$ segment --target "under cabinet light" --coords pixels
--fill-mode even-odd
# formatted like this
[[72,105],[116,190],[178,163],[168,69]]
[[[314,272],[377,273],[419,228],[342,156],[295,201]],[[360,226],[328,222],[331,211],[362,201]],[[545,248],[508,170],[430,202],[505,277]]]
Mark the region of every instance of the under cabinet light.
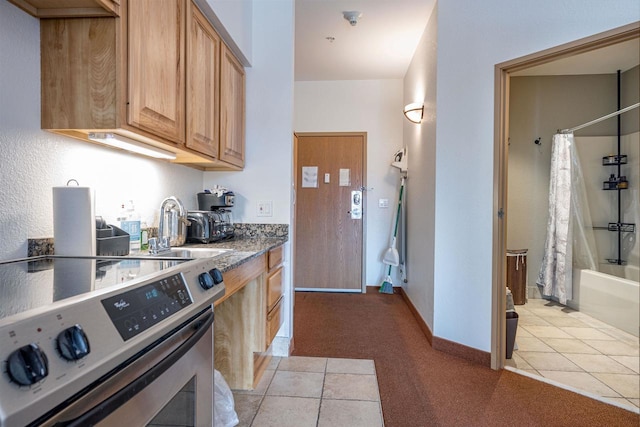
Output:
[[100,132],[91,132],[87,135],[90,140],[114,147],[151,157],[162,159],[168,159],[172,160],[176,159],[176,155],[173,153],[159,148],[144,144],[126,137],[112,133]]
[[423,104],[419,103],[412,103],[406,105],[403,110],[404,114],[408,120],[412,122],[418,124],[422,122],[423,116],[423,112],[424,108]]

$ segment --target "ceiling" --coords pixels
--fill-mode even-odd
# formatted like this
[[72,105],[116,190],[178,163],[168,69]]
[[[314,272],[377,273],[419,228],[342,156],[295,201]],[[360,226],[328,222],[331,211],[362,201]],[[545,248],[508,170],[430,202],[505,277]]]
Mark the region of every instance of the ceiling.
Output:
[[[295,81],[333,80],[401,79],[404,77],[435,4],[435,0],[295,0]],[[357,11],[362,14],[356,25],[352,26],[343,16],[344,11]]]
[[[295,0],[295,81],[338,80],[403,79],[435,5],[435,0]],[[637,39],[534,67],[511,74],[515,76],[598,74],[614,73],[619,69],[623,72],[640,64],[640,41]],[[353,27],[343,16],[344,11],[358,11],[362,15]]]

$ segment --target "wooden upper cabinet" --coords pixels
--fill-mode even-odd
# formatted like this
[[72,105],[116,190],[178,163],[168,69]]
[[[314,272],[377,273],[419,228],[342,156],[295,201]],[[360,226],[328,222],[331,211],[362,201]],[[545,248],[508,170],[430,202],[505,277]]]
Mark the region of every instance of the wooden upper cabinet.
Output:
[[185,142],[185,2],[180,0],[135,0],[129,2],[128,19],[128,38],[129,42],[128,61],[128,123],[134,127],[148,131],[180,144]]
[[113,18],[87,18],[83,19],[43,19],[40,23],[41,45],[41,127],[47,129],[74,136],[73,131],[80,129],[113,129],[118,127],[117,98],[117,73],[114,65],[117,61],[116,42],[116,29]]
[[89,135],[93,132],[110,133],[175,153],[175,162],[203,170],[242,170],[244,162],[244,68],[226,48],[209,22],[190,0],[119,0],[121,15],[113,17],[41,19],[42,103],[41,128],[90,142]]
[[244,167],[245,125],[245,77],[244,68],[230,51],[223,44],[221,58],[220,120],[220,159],[240,167]]
[[83,17],[118,16],[120,12],[120,0],[17,0],[8,0],[10,2],[36,18],[60,18]]
[[201,11],[190,1],[187,17],[187,73],[186,77],[187,91],[186,95],[187,125],[186,146],[200,152],[218,158],[219,146],[219,105],[220,93],[219,88],[220,52],[221,40]]

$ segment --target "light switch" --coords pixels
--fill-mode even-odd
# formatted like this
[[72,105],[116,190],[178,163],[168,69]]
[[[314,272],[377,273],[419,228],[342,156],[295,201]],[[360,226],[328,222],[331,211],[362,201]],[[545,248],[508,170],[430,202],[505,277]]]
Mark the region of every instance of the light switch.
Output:
[[379,199],[378,206],[380,208],[388,208],[389,206],[389,199],[383,198],[385,199]]
[[330,182],[330,175],[329,173],[325,173],[324,176],[324,182],[325,184],[329,184]]
[[258,201],[257,208],[257,216],[262,217],[269,217],[273,216],[273,202],[271,201]]

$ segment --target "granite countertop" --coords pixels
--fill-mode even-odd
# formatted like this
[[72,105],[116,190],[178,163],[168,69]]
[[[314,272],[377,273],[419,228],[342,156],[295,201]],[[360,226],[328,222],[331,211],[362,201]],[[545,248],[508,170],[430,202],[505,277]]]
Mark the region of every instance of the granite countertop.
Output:
[[[194,248],[212,248],[229,249],[229,251],[215,257],[218,264],[217,268],[223,273],[239,266],[265,253],[271,249],[288,242],[288,224],[263,224],[239,223],[235,225],[235,239],[207,244],[198,244],[188,243],[180,247],[185,249]],[[54,254],[54,243],[53,238],[29,238],[28,243],[28,257],[34,257]],[[147,258],[148,254],[133,254],[129,256]]]
[[239,266],[265,253],[270,250],[287,242],[288,238],[284,236],[282,237],[237,237],[233,240],[219,242],[207,244],[197,244],[187,243],[181,247],[185,249],[192,248],[211,248],[230,249],[230,251],[222,254],[215,257],[218,264],[217,268],[223,273]]

